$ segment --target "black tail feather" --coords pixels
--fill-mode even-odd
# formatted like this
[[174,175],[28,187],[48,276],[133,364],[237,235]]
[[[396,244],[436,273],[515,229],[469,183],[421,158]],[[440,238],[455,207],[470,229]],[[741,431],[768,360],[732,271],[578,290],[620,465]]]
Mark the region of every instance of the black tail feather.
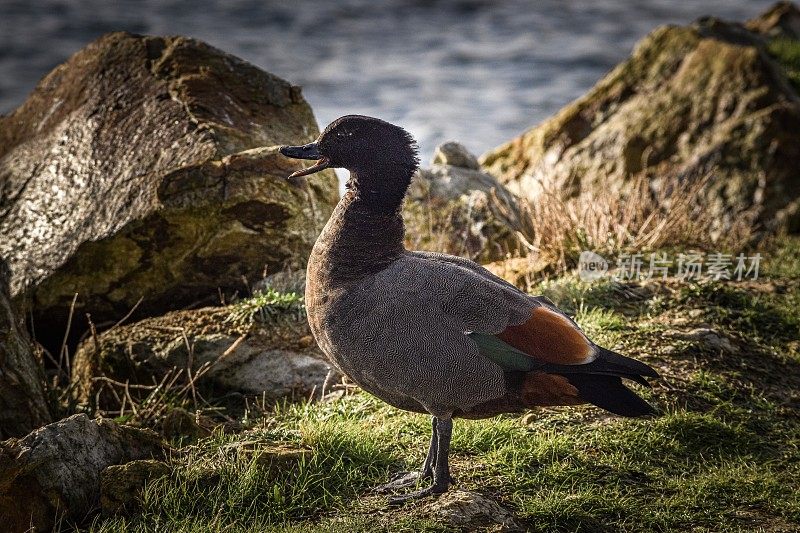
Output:
[[619,354],[610,350],[598,346],[599,351],[597,359],[592,364],[597,364],[598,367],[627,374],[636,374],[643,376],[654,378],[658,378],[659,376],[655,369],[642,362]]
[[619,376],[600,374],[569,373],[564,375],[578,390],[580,397],[586,401],[620,416],[633,417],[655,414],[656,412],[650,405],[623,384]]
[[650,366],[637,360],[623,356],[605,348],[598,347],[598,354],[594,361],[586,364],[572,365],[565,365],[549,364],[539,365],[538,369],[545,372],[561,374],[567,376],[575,374],[606,376],[615,376],[629,379],[648,387],[650,386],[645,377],[658,378],[659,374]]

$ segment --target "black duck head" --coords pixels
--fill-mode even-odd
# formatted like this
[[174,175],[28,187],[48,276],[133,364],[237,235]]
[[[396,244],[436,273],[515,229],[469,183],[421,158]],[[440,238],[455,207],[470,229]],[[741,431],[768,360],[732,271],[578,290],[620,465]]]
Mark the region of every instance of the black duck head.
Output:
[[312,174],[327,168],[345,168],[360,177],[382,176],[386,179],[401,175],[409,179],[418,166],[417,146],[412,136],[402,128],[376,118],[358,115],[348,115],[339,118],[326,127],[316,141],[302,146],[282,146],[279,151],[285,156],[300,159],[316,160],[315,165],[293,173],[290,178]]

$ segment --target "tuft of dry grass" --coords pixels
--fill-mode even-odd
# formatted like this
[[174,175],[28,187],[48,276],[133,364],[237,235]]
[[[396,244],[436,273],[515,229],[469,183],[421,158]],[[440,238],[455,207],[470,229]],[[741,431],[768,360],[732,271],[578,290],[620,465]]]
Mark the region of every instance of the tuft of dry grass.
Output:
[[528,215],[528,233],[519,232],[518,236],[539,259],[562,271],[575,266],[582,250],[590,250],[602,255],[629,252],[644,252],[673,248],[694,248],[704,250],[737,250],[751,241],[755,234],[755,211],[741,213],[730,227],[721,227],[720,221],[705,206],[707,199],[705,193],[711,176],[682,181],[676,178],[654,190],[648,177],[640,174],[631,181],[627,194],[623,196],[609,190],[587,191],[577,197],[567,198],[558,191],[545,188],[535,201],[524,203],[521,209]]

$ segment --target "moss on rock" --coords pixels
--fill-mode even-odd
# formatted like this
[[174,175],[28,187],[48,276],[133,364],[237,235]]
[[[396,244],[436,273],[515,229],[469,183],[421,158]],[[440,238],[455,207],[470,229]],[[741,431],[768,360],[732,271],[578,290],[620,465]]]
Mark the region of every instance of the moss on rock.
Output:
[[655,190],[667,183],[709,177],[705,194],[709,210],[719,216],[720,230],[731,226],[744,212],[752,212],[762,228],[773,229],[794,225],[800,216],[800,181],[795,162],[800,159],[800,98],[785,74],[768,52],[765,39],[741,25],[706,17],[687,27],[666,26],[655,30],[637,45],[631,57],[612,71],[589,92],[541,124],[482,156],[481,164],[517,194],[534,199],[543,189],[563,191],[566,196],[579,195],[587,191],[609,190],[624,196],[634,178],[644,173]]

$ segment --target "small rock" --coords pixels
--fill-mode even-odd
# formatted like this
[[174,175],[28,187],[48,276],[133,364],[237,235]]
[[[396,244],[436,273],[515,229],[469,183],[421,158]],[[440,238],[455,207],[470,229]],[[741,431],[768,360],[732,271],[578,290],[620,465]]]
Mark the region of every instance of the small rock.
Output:
[[435,518],[443,521],[449,526],[471,531],[480,528],[496,527],[498,531],[525,531],[524,527],[518,522],[513,513],[492,499],[474,492],[459,490],[451,490],[427,506],[427,511]]
[[100,504],[102,513],[106,515],[120,514],[125,512],[130,513],[138,507],[138,498],[146,484],[158,478],[164,477],[170,473],[170,468],[165,462],[154,460],[136,460],[123,465],[112,465],[102,471],[100,489],[101,497]]
[[326,394],[322,397],[321,401],[326,402],[332,402],[337,401],[343,398],[346,394],[346,390],[342,389],[338,389],[333,391]]
[[257,437],[250,440],[235,441],[220,447],[220,452],[224,453],[233,460],[248,462],[252,462],[266,470],[268,475],[273,476],[281,472],[296,470],[301,464],[309,461],[313,456],[313,451],[307,448],[303,448],[291,443],[267,441]]
[[256,463],[263,466],[267,466],[271,472],[285,471],[294,469],[300,464],[309,461],[313,455],[312,450],[286,446],[273,446],[275,447],[261,448],[256,450]]
[[714,330],[709,328],[697,328],[687,332],[675,332],[672,336],[677,339],[696,342],[703,348],[714,351],[720,351],[728,353],[736,353],[740,350],[730,340]]
[[82,520],[99,506],[101,472],[111,465],[117,465],[140,459],[163,458],[167,448],[154,432],[117,424],[107,419],[93,420],[82,413],[43,427],[20,439],[11,439],[0,443],[0,513],[5,531],[50,531],[63,515],[72,520]]
[[479,164],[476,156],[472,154],[461,144],[454,141],[450,141],[439,145],[435,148],[432,164],[437,165],[445,165],[476,170],[479,170]]

